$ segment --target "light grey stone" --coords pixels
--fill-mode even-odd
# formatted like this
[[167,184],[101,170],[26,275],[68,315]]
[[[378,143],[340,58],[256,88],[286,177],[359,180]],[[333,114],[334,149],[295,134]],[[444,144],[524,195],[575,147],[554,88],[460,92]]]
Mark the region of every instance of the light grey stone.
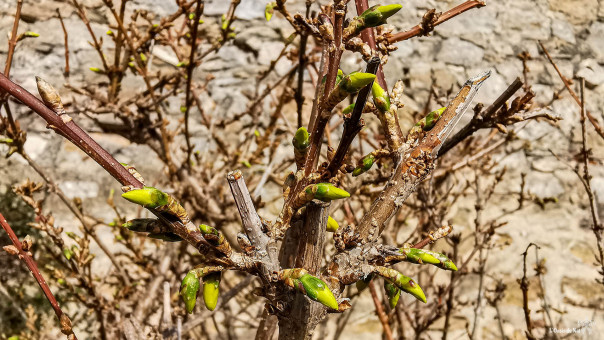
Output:
[[589,28],[589,35],[585,42],[589,48],[594,54],[594,56],[600,60],[604,60],[604,22],[594,22]]
[[526,187],[527,191],[537,196],[542,198],[549,197],[557,197],[564,193],[565,191],[564,187],[559,179],[552,174],[546,173],[542,173],[533,171],[528,173],[526,177]]
[[99,187],[96,182],[88,181],[64,181],[59,184],[60,189],[64,192],[67,197],[71,199],[78,197],[79,198],[94,198],[98,196],[99,191]]
[[454,65],[467,66],[474,65],[482,60],[484,53],[483,49],[470,42],[462,40],[456,37],[453,37],[445,40],[442,44],[437,56],[437,60]]
[[[242,0],[236,9],[235,14],[238,19],[250,20],[260,18],[264,19],[264,10],[267,3],[263,1],[251,0]],[[230,6],[231,1],[225,0],[205,0],[204,15],[211,16],[219,16],[226,13]]]
[[572,25],[566,21],[557,19],[553,19],[551,25],[553,35],[563,40],[572,44],[576,43],[575,34]]
[[582,61],[579,65],[579,70],[575,76],[585,78],[586,85],[593,87],[600,85],[604,83],[604,68],[597,63],[595,59],[587,59]]

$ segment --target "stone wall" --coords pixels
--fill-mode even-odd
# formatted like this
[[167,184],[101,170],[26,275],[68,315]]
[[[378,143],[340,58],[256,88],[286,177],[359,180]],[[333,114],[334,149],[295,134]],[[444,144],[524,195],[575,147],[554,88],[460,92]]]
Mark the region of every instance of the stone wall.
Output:
[[[591,335],[574,335],[578,338],[595,339],[604,332],[604,288],[594,282],[598,274],[593,259],[595,248],[586,196],[573,170],[553,156],[549,150],[566,155],[577,151],[580,132],[578,107],[565,91],[554,101],[554,95],[564,87],[553,69],[540,53],[537,41],[542,41],[550,51],[566,77],[585,76],[587,86],[586,107],[601,121],[604,102],[604,2],[596,0],[489,0],[484,8],[473,10],[437,27],[433,35],[401,42],[384,69],[390,86],[398,79],[406,80],[406,107],[399,113],[404,124],[410,124],[409,113],[423,109],[432,84],[441,89],[457,88],[469,77],[489,68],[494,73],[474,100],[489,104],[517,77],[523,77],[522,61],[516,56],[523,51],[530,53],[528,81],[536,93],[537,102],[551,107],[553,113],[563,118],[558,127],[545,123],[531,123],[518,131],[518,136],[531,147],[500,159],[500,165],[509,168],[504,188],[518,187],[521,173],[526,173],[527,190],[538,197],[557,197],[558,203],[526,209],[509,217],[508,222],[497,234],[497,246],[489,252],[487,271],[508,285],[507,294],[500,307],[504,330],[509,338],[522,339],[525,326],[521,307],[522,299],[516,280],[522,276],[521,254],[531,241],[541,245],[540,257],[547,260],[544,283],[555,321],[562,317],[564,327],[577,327],[577,321],[595,320]],[[67,82],[79,87],[96,78],[88,69],[98,63],[98,56],[88,43],[89,36],[71,6],[62,1],[45,0],[34,2],[25,0],[20,31],[30,30],[39,33],[41,37],[20,43],[16,52],[11,75],[14,80],[35,93],[34,75],[40,75],[56,84]],[[235,25],[238,38],[200,66],[196,78],[211,73],[217,77],[210,85],[208,101],[215,103],[214,115],[233,115],[243,111],[247,102],[245,94],[255,90],[255,74],[266,67],[280,52],[283,38],[292,32],[286,22],[277,15],[267,24],[263,17],[265,1],[244,0],[235,14],[239,17]],[[91,213],[100,217],[111,216],[104,201],[110,188],[117,188],[117,184],[70,144],[48,132],[41,121],[17,105],[11,104],[28,132],[27,151],[58,180],[62,189],[72,197],[80,197]],[[357,301],[342,339],[378,339],[382,331],[369,295],[366,294]],[[159,176],[158,161],[145,157],[150,152],[119,137],[94,133],[100,143],[120,159],[137,164],[147,177]],[[396,31],[404,30],[418,23],[426,9],[447,10],[462,1],[406,0],[402,11],[390,20]],[[35,175],[18,156],[8,160],[0,159],[0,199],[11,185]],[[471,281],[459,289],[468,305],[465,309],[467,318],[454,318],[451,338],[464,338],[466,323],[471,317],[477,284]],[[0,61],[5,59],[7,51],[7,32],[11,31],[15,1],[3,1],[0,5]],[[477,339],[497,339],[499,335],[493,307],[484,306]],[[461,202],[450,219],[459,231],[470,232],[473,216],[473,201]],[[60,8],[69,32],[71,75],[68,80],[61,71],[64,64],[63,34],[54,9]],[[172,13],[176,7],[172,2],[159,0],[136,0],[131,3],[162,15]],[[94,10],[101,1],[87,0],[93,29],[102,35],[108,22],[104,12]],[[214,22],[226,11],[229,1],[206,1],[205,16]],[[593,166],[593,182],[600,204],[604,204],[604,168],[600,163]],[[57,223],[73,229],[77,225],[50,196],[49,206],[56,209]],[[500,204],[487,210],[487,216],[495,216],[515,204],[515,198],[506,196],[502,188]],[[588,141],[598,162],[604,157],[604,140],[590,132]],[[193,125],[194,139],[200,151],[205,151],[203,125]],[[345,54],[342,67],[346,72],[358,70],[359,58]],[[536,319],[541,306],[537,296],[531,296],[531,308]],[[172,57],[159,48],[155,53],[159,65]],[[278,75],[289,70],[289,61],[277,64]],[[142,85],[127,79],[124,86],[126,92]],[[291,1],[291,11],[303,9],[304,1]],[[264,212],[269,218],[278,208],[268,206]],[[177,114],[180,101],[171,105]],[[106,232],[107,239],[111,240],[113,234]],[[404,296],[404,304],[412,301]]]

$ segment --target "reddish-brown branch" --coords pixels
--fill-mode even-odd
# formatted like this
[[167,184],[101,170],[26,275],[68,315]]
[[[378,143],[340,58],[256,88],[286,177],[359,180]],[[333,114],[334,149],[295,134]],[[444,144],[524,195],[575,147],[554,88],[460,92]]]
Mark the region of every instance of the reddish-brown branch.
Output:
[[91,157],[123,185],[132,185],[138,188],[142,188],[143,184],[139,181],[126,169],[84,131],[71,119],[62,119],[68,116],[60,116],[50,109],[40,100],[20,86],[14,83],[4,75],[0,73],[0,87],[29,107],[48,122],[48,128],[50,128],[67,139]]
[[23,0],[17,0],[17,6],[15,14],[15,17],[12,30],[10,39],[8,43],[9,47],[6,61],[4,73],[8,77],[10,73],[10,70],[14,53],[16,47],[17,39],[18,28],[20,19],[22,4]]
[[[21,13],[22,4],[22,0],[18,0],[15,15],[11,36],[8,43],[9,47],[6,61],[4,74],[8,77],[9,76],[13,57],[16,46],[18,29]],[[18,131],[13,117],[11,111],[7,109],[6,111],[8,120],[11,127],[14,131]],[[7,96],[4,91],[0,91],[2,94],[0,102],[0,106],[6,104],[6,100]],[[4,105],[7,107],[9,105]]]
[[[574,91],[573,91],[567,78],[563,76],[560,70],[541,41],[538,41],[540,46],[547,58],[554,68],[562,81],[563,81],[564,85],[580,108],[582,106],[582,102]],[[585,111],[586,116],[594,127],[597,133],[604,139],[604,130],[599,124],[593,115],[589,111]]]
[[0,212],[0,223],[8,235],[15,248],[18,250],[20,259],[24,262],[34,277],[51,305],[61,325],[61,330],[64,334],[73,336],[72,339],[78,339],[73,332],[69,318],[61,309],[44,278],[39,271],[37,264],[28,251],[25,251],[22,244],[2,214]]
[[[361,31],[361,39],[370,47],[372,51],[376,51],[376,43],[373,28],[368,28]],[[382,66],[380,64],[376,74],[378,83],[385,91],[388,91],[387,85],[385,81],[385,78]],[[368,0],[355,0],[356,10],[358,16],[368,9]]]
[[64,34],[65,56],[65,62],[64,75],[68,78],[70,73],[69,58],[68,34],[64,23],[63,18],[58,8],[57,7],[56,11],[61,24],[62,29]]
[[[143,184],[138,180],[111,155],[84,131],[70,118],[66,115],[58,115],[53,111],[44,105],[44,103],[20,86],[14,83],[0,73],[0,87],[29,107],[37,114],[41,116],[48,123],[48,127],[68,140],[82,150],[107,171],[111,175],[123,185],[128,185],[138,188],[142,188]],[[212,253],[215,249],[210,246],[196,226],[191,223],[184,224],[174,216],[166,214],[150,209],[151,212],[173,228],[173,231],[200,251]],[[231,259],[237,258],[234,261],[241,263],[242,258],[234,255]]]
[[388,317],[384,311],[382,304],[378,297],[376,289],[373,280],[368,284],[374,304],[375,305],[376,313],[382,325],[385,336],[387,340],[393,340],[393,336],[392,331],[389,324]]
[[[472,1],[467,1],[441,14],[436,16],[434,21],[430,23],[430,27],[434,27],[443,23],[452,18],[469,10],[474,8],[478,8],[482,7],[486,5],[484,1],[480,1],[470,0]],[[395,34],[387,40],[390,43],[394,43],[406,40],[416,36],[425,35],[429,33],[424,27],[421,23],[406,31]]]
[[[321,147],[326,125],[331,117],[331,112],[326,112],[323,106],[330,93],[335,86],[340,60],[343,50],[342,40],[343,32],[343,25],[345,14],[345,1],[339,0],[335,6],[335,15],[333,31],[334,33],[334,44],[329,52],[327,63],[327,71],[324,91],[318,104],[318,117],[311,128],[311,146],[307,156],[304,169],[306,176],[310,175],[316,166],[320,152]],[[299,190],[294,191],[299,192]]]

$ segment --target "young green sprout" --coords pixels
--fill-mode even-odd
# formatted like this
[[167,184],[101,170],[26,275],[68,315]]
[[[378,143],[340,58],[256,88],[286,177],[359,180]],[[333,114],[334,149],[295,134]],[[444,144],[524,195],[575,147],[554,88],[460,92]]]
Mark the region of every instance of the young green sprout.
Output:
[[355,169],[353,171],[351,176],[356,177],[362,174],[371,169],[375,161],[375,156],[371,153],[361,159],[359,163]]
[[391,309],[395,309],[396,306],[399,300],[401,291],[395,285],[390,282],[386,280],[384,280],[384,288],[386,292]]
[[208,310],[213,311],[216,307],[218,299],[219,293],[219,286],[221,278],[221,272],[215,272],[207,275],[203,277],[203,296],[205,305]]
[[296,268],[292,269],[286,269],[279,272],[279,278],[287,285],[306,295],[311,299],[320,303],[332,309],[337,310],[339,306],[335,297],[325,282],[318,278],[309,274],[304,268]]
[[141,205],[146,208],[154,209],[169,204],[168,195],[161,191],[153,187],[143,187],[145,188],[131,190],[122,194],[122,197],[131,202],[137,204]]
[[192,313],[196,303],[197,294],[199,290],[200,286],[199,278],[194,271],[190,271],[182,280],[180,294],[182,298],[185,303],[186,311],[190,314]]
[[303,166],[308,149],[310,145],[309,133],[305,127],[300,127],[296,132],[292,140],[292,143],[294,147],[294,156],[297,167],[300,168]]
[[333,109],[336,105],[345,99],[348,95],[353,94],[359,91],[364,87],[371,83],[375,79],[376,75],[369,73],[365,73],[355,72],[343,77],[338,83],[337,83],[335,87],[330,93],[324,105],[324,110],[329,110]]
[[350,194],[344,190],[336,187],[330,183],[319,183],[307,186],[304,190],[306,197],[310,197],[309,201],[313,199],[317,199],[326,202],[339,199],[350,197]]
[[403,6],[399,4],[393,4],[384,6],[376,5],[371,7],[358,16],[353,18],[344,31],[344,37],[348,38],[358,34],[366,28],[379,26],[387,23],[386,20],[399,11]]
[[330,216],[328,216],[328,219],[326,229],[329,232],[335,232],[339,229],[339,225],[337,221]]
[[144,187],[141,189],[133,189],[122,194],[122,197],[129,201],[149,209],[155,209],[161,212],[165,212],[177,217],[181,221],[186,224],[190,221],[186,211],[174,197],[153,187]]
[[420,286],[412,279],[402,274],[396,270],[391,268],[381,267],[376,267],[376,273],[383,277],[399,289],[413,296],[417,299],[425,303],[427,301],[424,293]]
[[266,5],[264,13],[266,21],[268,22],[272,18],[274,11],[274,7],[276,7],[276,3],[274,2],[270,2]]
[[375,106],[383,113],[390,110],[390,99],[388,93],[375,81],[372,86],[372,95]]
[[457,271],[456,265],[446,256],[444,254],[421,249],[404,247],[399,250],[399,252],[407,256],[406,257],[405,261],[419,264],[428,263],[445,270]]

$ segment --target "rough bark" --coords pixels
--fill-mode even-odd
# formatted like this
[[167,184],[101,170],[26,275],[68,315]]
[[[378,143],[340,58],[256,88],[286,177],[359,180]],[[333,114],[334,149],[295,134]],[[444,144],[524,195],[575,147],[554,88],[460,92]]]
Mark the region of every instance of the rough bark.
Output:
[[[329,209],[329,204],[317,201],[313,201],[307,205],[306,216],[299,232],[297,252],[295,267],[305,269],[311,274],[317,276],[322,263],[324,246],[326,235],[326,227]],[[316,302],[311,300],[302,294],[296,293],[290,304],[288,315],[282,316],[279,321],[279,340],[300,340],[311,339],[314,331],[319,322],[326,316],[326,307]]]

